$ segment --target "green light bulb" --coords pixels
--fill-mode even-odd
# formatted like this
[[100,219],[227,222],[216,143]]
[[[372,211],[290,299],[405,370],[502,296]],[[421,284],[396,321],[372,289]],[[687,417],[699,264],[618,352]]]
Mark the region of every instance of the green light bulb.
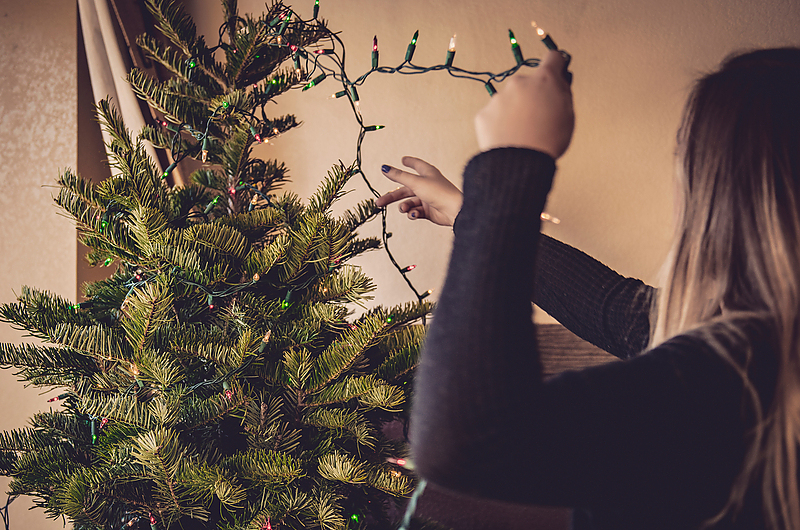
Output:
[[360,518],[358,514],[352,514],[350,518],[351,518],[351,520],[357,523],[357,521],[358,523]]
[[520,65],[524,62],[524,58],[523,58],[521,49],[514,35],[513,31],[509,28],[509,38],[512,48],[512,52],[518,65]]
[[518,46],[517,41],[513,32],[510,28],[509,31],[509,39],[512,46]]
[[197,64],[194,60],[191,60],[189,63],[189,67],[191,68],[195,68]]

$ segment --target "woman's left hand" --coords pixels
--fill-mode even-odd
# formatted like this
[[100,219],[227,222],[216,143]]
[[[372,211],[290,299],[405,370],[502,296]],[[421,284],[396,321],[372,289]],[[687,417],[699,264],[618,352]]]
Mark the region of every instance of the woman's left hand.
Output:
[[503,147],[520,147],[538,150],[558,159],[568,148],[574,128],[574,115],[571,88],[564,75],[566,64],[560,52],[550,50],[540,65],[532,74],[524,76],[518,74],[510,78],[493,98],[476,116],[475,125],[478,144],[482,151]]

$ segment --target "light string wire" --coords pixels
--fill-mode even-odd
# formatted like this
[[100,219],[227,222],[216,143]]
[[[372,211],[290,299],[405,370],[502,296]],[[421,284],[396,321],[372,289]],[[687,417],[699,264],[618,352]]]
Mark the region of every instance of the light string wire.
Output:
[[[362,86],[373,73],[387,74],[416,75],[445,70],[452,77],[482,83],[491,96],[496,92],[493,82],[501,82],[524,67],[537,67],[541,61],[535,58],[523,59],[512,33],[512,49],[517,64],[503,72],[497,73],[466,70],[452,65],[454,50],[448,53],[447,63],[425,67],[411,63],[416,46],[416,33],[403,62],[396,67],[378,66],[376,45],[373,49],[373,68],[351,81],[345,70],[346,47],[340,37],[329,29],[316,17],[304,20],[292,9],[277,2],[278,10],[285,8],[280,16],[267,25],[267,36],[275,39],[268,46],[290,49],[296,70],[303,72],[301,78],[305,81],[289,88],[307,90],[316,86],[330,76],[341,83],[343,89],[332,96],[334,98],[347,97],[355,119],[360,128],[356,144],[356,159],[352,169],[353,174],[359,174],[372,195],[377,198],[381,196],[362,169],[363,155],[363,143],[367,133],[383,129],[384,125],[366,125],[358,107],[359,99],[356,87]],[[166,122],[160,122],[174,133],[171,144],[178,147],[180,153],[172,158],[176,160],[163,174],[164,179],[183,157],[197,152],[197,147],[205,144],[210,138],[208,131],[211,123],[218,116],[226,117],[218,112],[228,107],[226,103],[224,107],[218,107],[206,122],[205,131],[200,132],[183,123],[176,127]],[[420,302],[431,294],[430,290],[419,292],[407,274],[415,267],[400,265],[392,253],[388,240],[392,234],[388,229],[386,208],[381,208],[381,241],[389,260]],[[252,91],[257,103],[247,115],[256,142],[262,143],[261,135],[255,132],[255,126],[264,123],[272,127],[272,122],[266,116],[265,107],[270,101],[270,82],[266,82],[266,89]],[[312,50],[283,40],[283,35],[289,27],[300,30],[309,27],[326,35],[316,41]],[[218,44],[206,52],[209,56],[219,49],[226,49],[233,45],[223,41],[226,33],[233,35],[237,30],[238,24],[247,22],[240,17],[233,17],[220,26]],[[180,150],[181,133],[184,129],[198,141],[196,145],[184,151]],[[273,206],[269,197],[253,186],[240,182],[239,186],[231,187],[237,191],[243,188],[256,193],[267,201],[266,207]],[[214,293],[213,298],[228,296],[250,286],[252,282],[246,282],[242,287]],[[267,133],[266,141],[280,133],[276,127]],[[187,59],[191,71],[198,66],[194,57]],[[194,214],[207,217],[218,197],[208,205],[205,214]],[[262,120],[256,118],[256,109],[261,110]],[[327,41],[330,47],[320,46],[320,41]],[[248,209],[255,208],[252,201]],[[323,64],[323,59],[333,65]],[[233,107],[232,112],[242,112]]]

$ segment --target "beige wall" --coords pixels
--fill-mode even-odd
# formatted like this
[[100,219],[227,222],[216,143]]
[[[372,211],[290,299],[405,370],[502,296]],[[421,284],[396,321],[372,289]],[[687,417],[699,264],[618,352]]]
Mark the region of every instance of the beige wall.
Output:
[[[37,0],[30,2],[0,1],[0,190],[0,302],[11,302],[22,285],[35,286],[74,299],[76,292],[76,244],[74,227],[58,214],[52,200],[54,181],[60,169],[75,166],[77,161],[76,86],[76,7],[74,2],[59,0]],[[0,372],[0,430],[23,427],[35,411],[48,409],[49,405],[37,389],[23,387],[8,369]],[[45,519],[42,511],[28,511],[30,500],[21,497],[11,505],[10,514],[12,528],[63,528],[62,523]],[[22,335],[3,323],[0,327],[0,342],[20,341]],[[8,480],[0,481],[0,491],[5,492]]]
[[[541,0],[448,1],[320,0],[320,15],[340,34],[347,47],[347,72],[354,79],[369,69],[372,35],[378,35],[382,65],[397,66],[415,29],[421,30],[414,61],[418,65],[442,64],[451,34],[458,33],[455,65],[467,69],[500,71],[514,65],[506,30],[513,28],[526,57],[540,57],[545,50],[529,27],[534,18],[560,46],[572,53],[577,126],[572,146],[561,162],[547,211],[563,220],[559,226],[547,225],[544,230],[592,254],[624,274],[654,281],[671,237],[674,138],[687,89],[698,74],[712,68],[731,51],[757,46],[800,45],[800,3],[793,0],[754,2],[750,0],[567,0],[556,2]],[[364,145],[364,169],[382,192],[393,188],[377,170],[382,163],[397,165],[405,154],[426,158],[458,182],[465,162],[476,150],[471,119],[489,98],[480,84],[453,79],[440,72],[417,76],[373,74],[359,91],[365,122],[385,124],[387,129],[369,135]],[[357,130],[345,101],[326,99],[338,88],[332,79],[320,86],[282,98],[273,113],[295,112],[305,125],[268,146],[260,147],[259,154],[285,159],[295,180],[291,187],[306,197],[332,162],[353,160]],[[450,231],[409,220],[391,211],[392,250],[401,263],[417,263],[411,277],[421,290],[441,287],[451,240]],[[377,302],[398,303],[410,299],[411,293],[380,252],[359,261],[378,283]],[[215,0],[186,0],[204,33],[216,36],[220,15]],[[241,11],[261,13],[263,1],[240,0]],[[294,8],[305,16],[311,16],[312,0],[294,3]],[[368,196],[363,185],[356,184],[349,200]]]
[[[372,36],[378,34],[382,66],[399,64],[414,30],[421,30],[414,62],[422,66],[442,63],[451,34],[458,33],[457,67],[498,71],[514,65],[507,38],[507,28],[513,28],[527,57],[541,56],[544,50],[529,28],[533,18],[572,54],[577,125],[573,146],[562,160],[547,210],[562,220],[561,225],[545,227],[548,232],[591,253],[623,273],[653,281],[669,242],[672,211],[672,156],[674,137],[687,87],[696,75],[714,66],[730,51],[756,46],[800,45],[800,3],[793,0],[708,0],[519,1],[322,0],[320,13],[341,36],[348,48],[347,70],[353,79],[369,69]],[[0,189],[0,303],[12,300],[14,291],[24,284],[52,290],[73,299],[76,295],[75,237],[69,222],[55,214],[49,187],[60,168],[76,166],[76,15],[73,1],[37,0],[28,3],[0,0]],[[471,119],[489,97],[481,85],[434,73],[414,77],[374,74],[359,91],[365,122],[386,125],[385,130],[369,134],[364,145],[364,170],[381,192],[394,188],[378,173],[381,163],[397,165],[404,154],[426,158],[459,183],[461,169],[476,149]],[[327,99],[339,87],[328,79],[316,89],[283,97],[273,113],[295,112],[305,125],[270,145],[259,147],[259,155],[286,161],[294,181],[290,187],[306,198],[336,160],[353,161],[357,129],[345,101]],[[418,265],[411,277],[420,290],[441,288],[452,235],[448,230],[410,221],[391,211],[392,248],[399,262]],[[33,389],[24,390],[8,371],[0,371],[1,429],[20,427],[45,401]],[[412,295],[381,251],[359,260],[378,285],[376,303],[395,304],[409,300]],[[217,0],[186,0],[204,33],[216,35],[220,17]],[[27,512],[20,500],[11,507],[14,527],[45,528],[42,512]],[[341,202],[343,207],[369,195],[361,183],[353,182],[354,191]],[[239,0],[243,11],[261,12],[262,0]],[[19,340],[19,335],[0,325],[0,341]],[[309,17],[312,0],[295,3],[294,8]],[[375,224],[364,233],[378,231]]]

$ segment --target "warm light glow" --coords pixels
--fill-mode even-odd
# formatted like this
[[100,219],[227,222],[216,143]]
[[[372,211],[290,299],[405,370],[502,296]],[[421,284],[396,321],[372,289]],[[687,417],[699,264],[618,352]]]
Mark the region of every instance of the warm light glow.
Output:
[[138,376],[139,374],[139,370],[137,366],[135,364],[131,364],[130,369],[131,373],[135,376]]
[[554,217],[547,213],[544,212],[540,214],[540,219],[544,221],[548,221],[553,223],[554,224],[560,224],[561,220],[555,217]]
[[450,41],[449,47],[449,51],[451,52],[455,52],[456,44],[456,35],[454,34]]
[[374,36],[373,41],[373,52],[377,52],[378,50],[378,45],[377,36]]
[[540,38],[543,38],[545,35],[545,31],[536,24],[535,21],[531,21],[532,26],[536,31]]

